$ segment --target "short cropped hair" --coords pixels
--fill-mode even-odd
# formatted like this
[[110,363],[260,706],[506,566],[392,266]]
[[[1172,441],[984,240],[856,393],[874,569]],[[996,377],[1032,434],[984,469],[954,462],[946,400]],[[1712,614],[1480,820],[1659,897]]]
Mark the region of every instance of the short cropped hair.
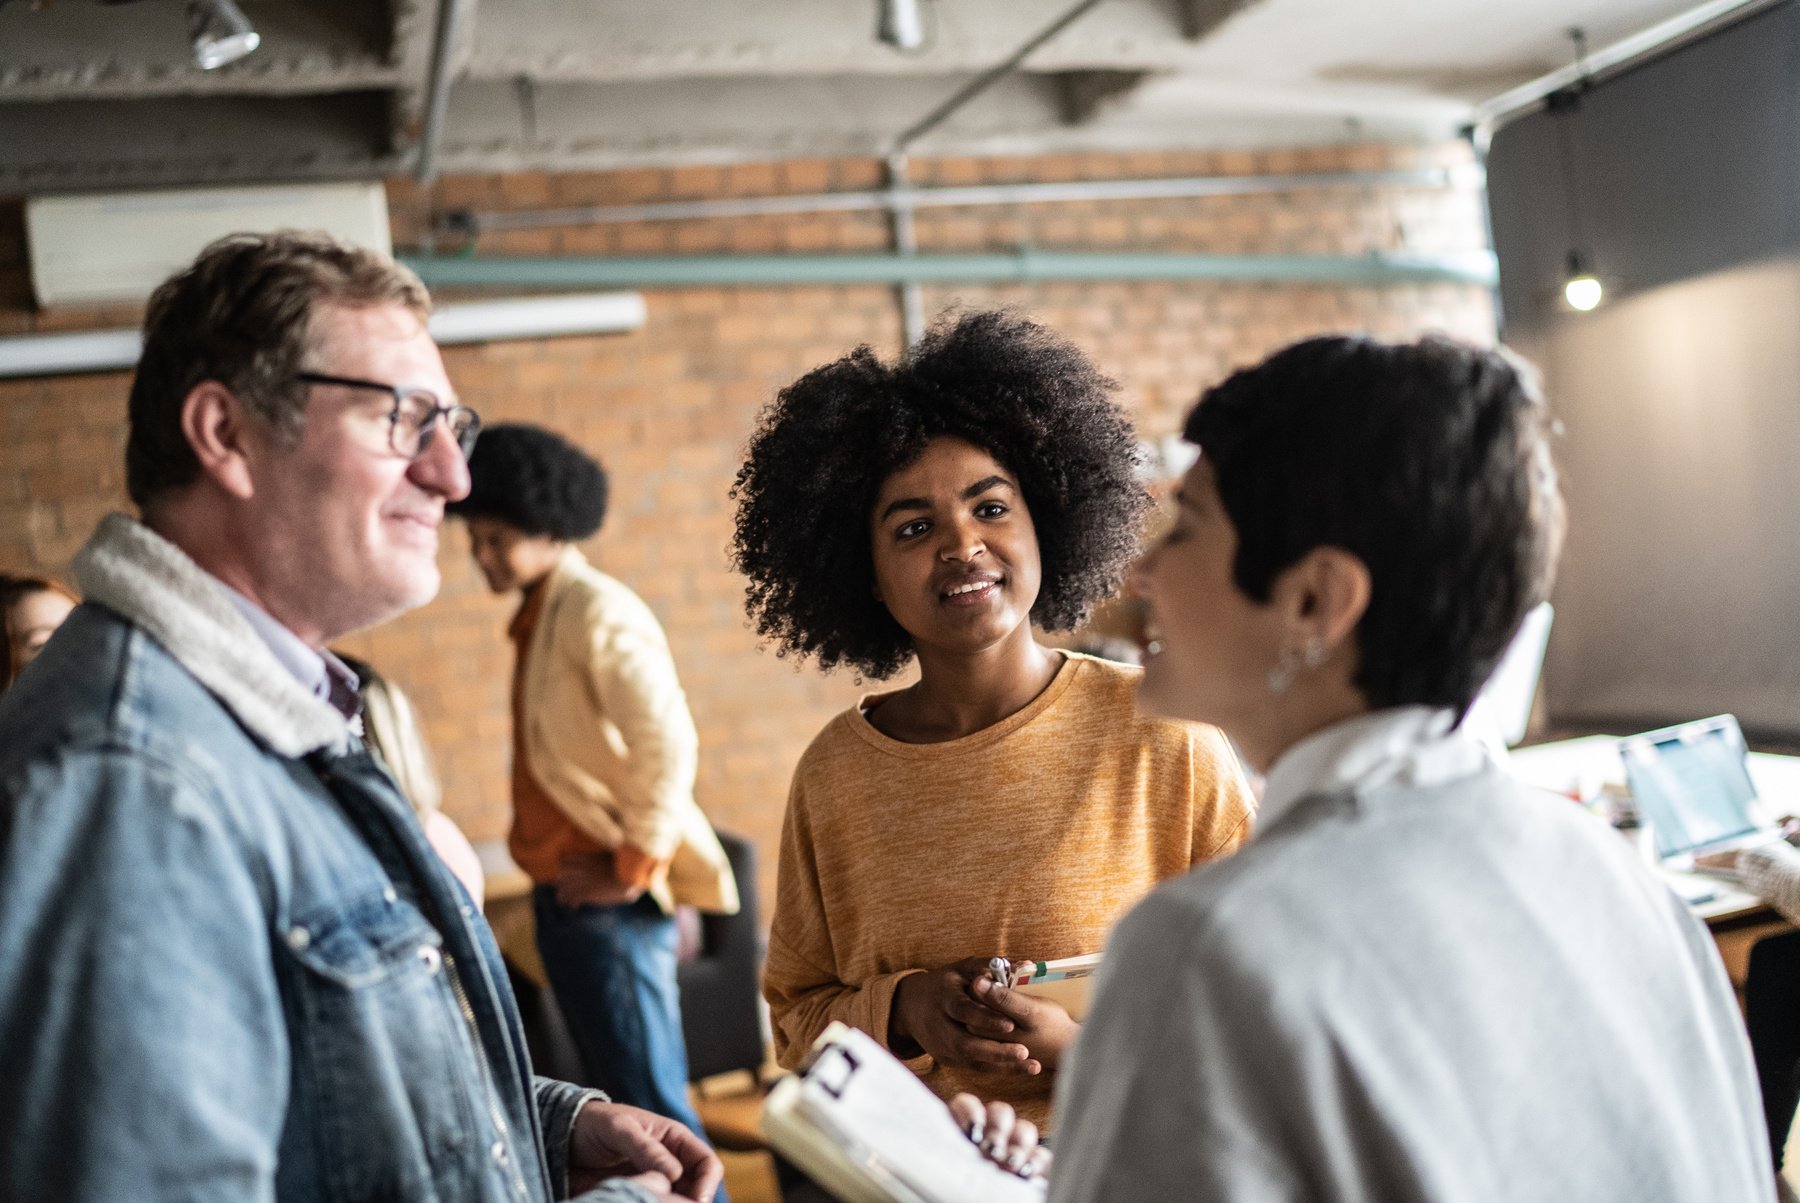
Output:
[[748,579],[746,604],[757,631],[783,655],[813,656],[826,671],[845,663],[873,680],[892,676],[912,658],[912,639],[875,595],[870,520],[877,493],[889,476],[916,461],[933,438],[955,437],[981,448],[1016,477],[1036,528],[1043,578],[1031,618],[1046,630],[1070,629],[1085,621],[1094,604],[1115,591],[1137,543],[1148,498],[1135,473],[1139,456],[1132,426],[1110,397],[1116,386],[1068,339],[1012,311],[984,311],[939,321],[919,344],[895,363],[885,363],[866,345],[786,386],[762,414],[731,493],[737,504],[733,562]]
[[447,511],[461,517],[484,517],[499,520],[529,535],[545,535],[561,541],[577,541],[594,535],[604,523],[610,483],[603,467],[580,447],[552,431],[531,424],[509,423],[484,428],[469,459],[471,490],[466,498],[448,504]]
[[1549,595],[1565,516],[1549,444],[1552,423],[1531,372],[1513,356],[1436,337],[1398,346],[1360,337],[1319,337],[1295,344],[1207,391],[1189,416],[1184,433],[1211,466],[1220,500],[1237,533],[1234,582],[1250,599],[1266,601],[1276,577],[1314,548],[1331,545],[1352,552],[1367,566],[1372,582],[1370,602],[1355,631],[1358,665],[1354,683],[1374,708],[1418,703],[1466,712],[1530,608]]
[[327,302],[354,306],[399,305],[425,321],[431,311],[428,290],[411,270],[374,251],[346,244],[325,233],[287,230],[269,234],[232,234],[208,244],[191,266],[164,282],[151,296],[144,323],[144,344],[130,392],[126,471],[127,492],[141,508],[168,491],[188,485],[199,475],[199,463],[181,428],[181,412],[188,393],[203,380],[220,381],[287,440],[297,438],[303,421],[308,386],[294,379],[315,347],[311,319],[316,307]]

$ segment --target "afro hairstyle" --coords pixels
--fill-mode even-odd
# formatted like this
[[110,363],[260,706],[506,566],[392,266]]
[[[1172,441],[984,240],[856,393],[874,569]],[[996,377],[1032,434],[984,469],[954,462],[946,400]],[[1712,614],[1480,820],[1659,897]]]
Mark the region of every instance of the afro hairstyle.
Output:
[[608,501],[608,477],[599,463],[574,443],[546,429],[529,424],[509,423],[484,428],[469,459],[471,490],[467,498],[447,504],[447,511],[463,518],[482,517],[498,520],[531,535],[545,535],[561,541],[577,541],[595,534],[603,523]]
[[1038,535],[1043,578],[1032,621],[1047,631],[1080,626],[1096,603],[1114,593],[1136,548],[1149,499],[1136,474],[1139,456],[1133,427],[1110,397],[1117,387],[1072,342],[1014,311],[999,309],[940,318],[923,340],[896,363],[886,364],[866,345],[786,386],[762,412],[731,494],[737,505],[732,561],[748,579],[745,604],[759,635],[772,641],[780,655],[813,656],[825,671],[847,663],[863,676],[884,680],[912,658],[912,639],[874,595],[870,515],[880,488],[891,474],[917,461],[931,439],[954,436],[982,449],[1017,477]]

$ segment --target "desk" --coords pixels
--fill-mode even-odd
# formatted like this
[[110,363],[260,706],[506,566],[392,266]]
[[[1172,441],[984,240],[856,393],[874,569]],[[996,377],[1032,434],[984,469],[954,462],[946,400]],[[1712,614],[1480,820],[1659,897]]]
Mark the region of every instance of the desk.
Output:
[[[1688,898],[1696,891],[1710,896],[1690,902],[1690,909],[1708,924],[1733,984],[1742,990],[1750,949],[1760,938],[1794,929],[1759,898],[1721,879],[1664,870],[1677,892]],[[1598,735],[1515,749],[1508,758],[1513,773],[1531,784],[1582,799],[1594,797],[1604,785],[1625,783],[1624,766],[1617,752],[1617,736]],[[1790,810],[1800,811],[1800,757],[1750,752],[1747,767],[1760,799],[1773,815]]]

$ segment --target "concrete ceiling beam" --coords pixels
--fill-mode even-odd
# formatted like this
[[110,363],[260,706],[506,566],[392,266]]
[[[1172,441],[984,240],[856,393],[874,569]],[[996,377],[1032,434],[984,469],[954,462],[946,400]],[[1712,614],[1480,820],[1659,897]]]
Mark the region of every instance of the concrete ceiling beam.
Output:
[[287,98],[251,97],[157,98],[138,101],[51,101],[30,105],[0,105],[0,194],[255,181],[367,177],[389,174],[400,166],[385,143],[386,93],[376,91]]
[[225,94],[284,95],[398,86],[404,79],[402,66],[391,57],[393,27],[387,5],[358,0],[318,0],[314,3],[257,3],[247,0],[241,5],[263,40],[258,50],[238,63],[209,73],[194,65],[182,6],[173,2],[106,5],[69,1],[38,11],[19,3],[0,5],[0,101]]
[[[711,0],[663,0],[655,4],[592,5],[591,0],[510,0],[490,6],[476,25],[476,43],[468,67],[468,78],[609,82],[677,77],[936,76],[977,73],[1005,59],[1018,45],[1067,9],[1071,0],[927,0],[923,7],[927,41],[921,51],[906,53],[877,41],[874,0],[795,0],[766,4],[721,4]],[[1151,70],[1177,68],[1190,52],[1168,0],[1108,0],[1065,34],[1034,53],[1026,71],[1090,69]]]

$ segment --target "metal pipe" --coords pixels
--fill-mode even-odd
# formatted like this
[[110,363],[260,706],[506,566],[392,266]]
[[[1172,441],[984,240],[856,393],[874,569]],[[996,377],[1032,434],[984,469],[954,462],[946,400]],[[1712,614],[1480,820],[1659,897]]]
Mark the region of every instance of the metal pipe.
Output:
[[[886,165],[890,187],[892,227],[896,252],[903,256],[916,256],[918,249],[913,209],[901,198],[908,185],[907,160],[903,153],[887,157]],[[925,323],[922,289],[916,281],[906,281],[899,286],[904,346],[910,348],[918,344],[924,335]]]
[[1013,253],[714,256],[644,258],[401,256],[432,287],[683,287],[819,285],[898,285],[908,283],[978,282],[1210,280],[1345,284],[1375,286],[1416,283],[1449,283],[1492,287],[1498,278],[1494,255],[1487,251],[1432,255],[1384,252],[1358,256],[1312,255],[1230,255],[1128,252],[1092,253],[1022,249]]
[[1082,0],[1022,45],[1006,60],[978,76],[955,92],[925,116],[897,136],[889,149],[892,154],[904,153],[911,145],[972,99],[1015,70],[1031,53],[1097,5],[1102,0]]
[[1689,10],[1611,44],[1585,58],[1494,97],[1476,106],[1473,123],[1488,135],[1512,119],[1534,109],[1552,94],[1587,79],[1616,74],[1642,59],[1697,38],[1787,0],[1709,0]]
[[439,18],[428,80],[421,141],[414,170],[415,180],[428,185],[435,178],[437,152],[444,128],[453,73],[452,60],[462,25],[476,0],[440,0]]
[[859,211],[938,207],[1193,198],[1250,195],[1314,188],[1420,187],[1481,189],[1485,177],[1479,166],[1459,166],[1384,171],[1160,178],[870,190],[522,211],[475,212],[459,215],[459,231],[477,233],[587,225]]
[[[1493,331],[1497,339],[1504,327],[1504,305],[1497,272],[1495,278],[1489,289],[1493,316]],[[1485,186],[1478,194],[1483,233],[1487,246],[1494,247],[1494,242],[1491,198]],[[1485,173],[1487,153],[1487,140],[1479,137],[1474,127],[1469,127],[1464,131],[1482,169]]]

